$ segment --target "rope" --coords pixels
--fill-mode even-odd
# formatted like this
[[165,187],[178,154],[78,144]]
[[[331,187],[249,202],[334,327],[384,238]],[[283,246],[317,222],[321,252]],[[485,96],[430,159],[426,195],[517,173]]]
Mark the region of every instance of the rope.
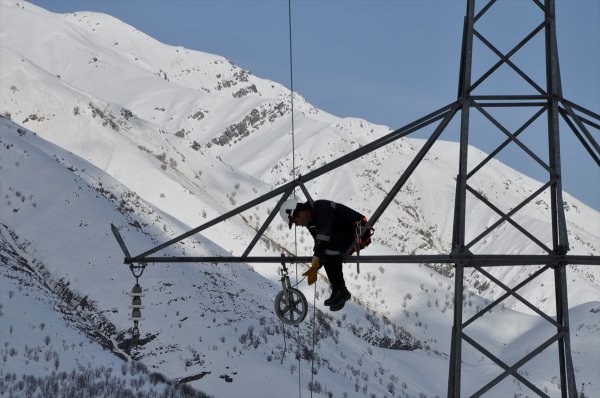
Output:
[[306,279],[306,277],[304,277],[294,285],[290,287],[296,288],[300,283]]
[[[289,37],[289,54],[290,76],[290,89],[291,111],[291,117],[292,139],[292,177],[294,181],[296,178],[295,153],[295,139],[294,116],[294,94],[293,71],[292,30],[292,21],[291,0],[288,0],[288,15]],[[295,196],[295,190],[294,192],[294,198]]]
[[[293,55],[292,24],[292,19],[291,0],[288,0],[289,54],[290,76],[290,95],[291,117],[292,151],[292,177],[294,181],[296,178],[295,149],[295,135],[294,112],[294,90],[293,67]],[[315,282],[313,298],[313,311],[312,334],[312,347],[311,370],[311,397],[313,396],[314,368],[315,327],[316,323],[316,284]],[[299,397],[301,397],[301,366],[300,355],[298,358],[298,387]],[[297,230],[295,226],[294,231],[294,241],[295,255],[297,256],[298,245],[297,242]],[[295,264],[296,272],[296,282],[295,287],[306,278],[303,278],[299,281],[298,281],[298,263]],[[298,344],[300,341],[300,328],[297,324],[298,340]],[[283,330],[284,334],[284,354],[286,345],[285,330]],[[296,192],[294,188],[293,197],[296,198]]]
[[[313,395],[313,391],[312,387],[314,384],[314,365],[315,339],[316,317],[316,295],[317,287],[316,281],[314,285],[313,300],[313,308],[312,331],[312,344],[311,367],[311,381],[310,385],[311,387],[311,398]],[[287,340],[285,330],[285,325],[281,320],[283,338],[284,340],[284,345],[281,356],[280,365],[283,365],[284,358],[287,351]],[[301,364],[300,357],[298,357],[299,366],[298,367],[298,381],[299,395],[301,398],[301,370],[300,366]],[[299,325],[296,325],[298,336],[296,341],[299,346],[300,344],[300,330]],[[300,283],[306,279],[306,277],[304,277],[298,282],[291,287],[295,287]]]
[[[298,357],[298,393],[300,398],[301,398],[302,394],[301,393],[301,359],[299,355]],[[299,347],[300,343],[300,326],[298,325],[295,327],[297,328],[298,336],[297,344]]]
[[315,336],[316,314],[316,287],[317,283],[315,281],[314,285],[313,304],[313,310],[312,333],[312,344],[311,367],[311,389],[310,387],[311,394],[311,398],[313,397],[314,381],[314,368]]
[[284,345],[281,357],[280,365],[283,365],[283,363],[285,355],[287,348],[287,344],[285,332],[285,323],[284,325],[283,321],[280,321],[282,326],[282,330],[284,341]]
[[[288,0],[288,21],[289,53],[290,79],[290,95],[291,117],[292,150],[292,179],[296,180],[295,150],[295,136],[294,113],[294,96],[293,63],[293,56],[292,25],[292,19],[291,0]],[[298,357],[298,389],[299,397],[301,398],[301,364],[300,357]],[[294,227],[294,250],[296,257],[298,248],[297,239],[297,229]],[[295,264],[296,278],[296,286],[302,281],[298,282],[298,263]],[[300,341],[300,328],[297,324],[298,341]],[[296,198],[296,191],[294,188],[293,197]],[[284,348],[285,346],[285,330],[284,332]]]

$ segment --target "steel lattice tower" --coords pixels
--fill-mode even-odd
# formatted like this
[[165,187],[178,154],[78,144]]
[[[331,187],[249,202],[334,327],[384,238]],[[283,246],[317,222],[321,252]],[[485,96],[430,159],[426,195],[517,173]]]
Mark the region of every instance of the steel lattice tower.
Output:
[[[448,386],[448,397],[461,397],[461,363],[462,341],[466,342],[502,368],[504,372],[479,389],[472,396],[481,396],[510,374],[541,397],[549,396],[518,373],[518,369],[532,358],[551,345],[558,345],[558,362],[563,397],[577,397],[570,344],[566,268],[566,263],[559,258],[569,251],[562,191],[561,164],[559,125],[560,116],[565,120],[598,164],[598,146],[584,125],[598,126],[594,123],[581,118],[576,110],[592,116],[596,115],[564,99],[562,93],[556,35],[556,17],[554,0],[532,1],[540,10],[540,21],[515,47],[505,54],[499,51],[478,29],[478,23],[494,6],[495,0],[490,1],[476,13],[476,0],[468,0],[464,26],[459,82],[458,102],[461,108],[460,149],[459,172],[457,177],[452,248],[455,254],[467,254],[477,238],[471,242],[465,241],[465,221],[467,193],[471,193],[500,215],[502,221],[508,221],[554,258],[546,263],[544,267],[515,288],[509,288],[486,271],[474,259],[469,265],[484,274],[507,292],[501,299],[510,295],[517,298],[555,326],[557,332],[511,366],[505,363],[465,333],[464,328],[482,314],[477,314],[465,323],[462,316],[463,300],[463,288],[465,261],[455,262],[454,318]],[[542,188],[550,191],[550,220],[552,227],[552,245],[548,247],[538,240],[529,232],[511,220],[511,215],[541,193],[540,189],[505,214],[469,185],[469,179],[479,170],[480,165],[469,171],[467,165],[471,112],[480,113],[507,136],[507,140],[494,151],[488,159],[498,153],[510,142],[515,143],[547,171],[548,179]],[[549,317],[519,295],[515,291],[545,270],[554,272],[556,309],[556,319]],[[545,86],[539,85],[510,59],[534,37],[544,34],[544,49],[546,73]],[[503,64],[510,67],[513,72],[527,82],[533,93],[526,95],[518,93],[504,95],[476,94],[481,83],[494,75]],[[548,162],[544,162],[526,145],[516,137],[545,112],[547,119]],[[487,110],[491,107],[514,109],[527,106],[538,111],[513,134]],[[499,60],[477,80],[472,79],[473,46],[476,39],[498,56]],[[481,312],[489,311],[502,300],[497,300]]]
[[[478,28],[499,1],[468,0],[464,24],[457,100],[421,118],[222,215],[202,225],[136,256],[131,256],[117,228],[112,226],[113,232],[125,255],[125,261],[134,271],[150,263],[187,263],[191,262],[220,263],[279,263],[283,258],[276,256],[248,256],[274,219],[282,203],[298,188],[312,201],[305,184],[345,164],[429,126],[436,126],[425,143],[369,218],[371,226],[376,223],[451,121],[460,114],[460,151],[455,195],[452,252],[433,255],[402,255],[360,256],[361,263],[416,264],[421,263],[452,264],[455,270],[454,301],[454,321],[452,329],[447,397],[457,398],[463,395],[478,397],[484,395],[508,376],[512,376],[540,397],[549,396],[519,372],[520,368],[550,346],[556,346],[562,397],[576,398],[577,393],[571,352],[567,292],[567,268],[569,264],[600,265],[599,256],[568,255],[569,247],[562,188],[560,134],[574,134],[581,143],[582,150],[600,167],[600,147],[590,131],[600,132],[600,115],[564,98],[562,93],[556,35],[555,0],[533,0],[520,2],[539,9],[539,20],[511,50],[503,54]],[[464,329],[511,295],[553,326],[555,333],[514,363],[507,364],[466,333]],[[493,203],[470,182],[472,177],[509,144],[516,145],[547,172],[547,179],[542,186],[519,203],[514,204],[508,211]],[[280,198],[241,256],[219,257],[172,257],[151,255],[184,239],[224,221],[273,198]],[[494,254],[474,253],[471,249],[482,239],[505,224],[513,227],[534,243],[540,254]],[[467,320],[463,320],[465,268],[476,270],[507,292]],[[473,392],[461,391],[463,341],[468,344],[502,369],[502,373],[491,380],[482,382],[482,387]],[[475,114],[487,120],[507,138],[486,159],[473,167],[468,167],[469,146],[475,133],[472,122]],[[551,227],[551,244],[544,243],[514,219],[516,214],[543,193],[550,195],[549,216]],[[556,317],[548,316],[517,292],[545,272],[552,272],[555,286]],[[537,82],[521,69],[513,59],[534,37],[543,36],[545,75],[543,83]],[[527,84],[532,93],[511,93],[499,95],[480,91],[484,84],[502,69],[507,69]],[[478,201],[498,215],[499,219],[474,239],[466,236],[466,222],[469,211],[468,201]],[[545,114],[546,120],[543,137],[547,144],[547,162],[518,137]],[[537,270],[513,287],[507,286],[485,268],[499,266],[538,266]],[[498,57],[496,62],[480,76],[473,79],[474,43],[482,45]],[[530,109],[534,112],[514,133],[490,111],[500,108],[507,112]],[[287,256],[286,262],[310,262],[311,257]],[[561,120],[564,128],[560,131]]]

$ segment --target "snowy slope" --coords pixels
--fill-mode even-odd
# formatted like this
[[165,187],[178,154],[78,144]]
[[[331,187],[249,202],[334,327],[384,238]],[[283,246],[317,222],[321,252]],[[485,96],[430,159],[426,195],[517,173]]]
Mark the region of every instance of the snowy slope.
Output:
[[[114,323],[128,321],[125,313],[118,314],[118,306],[109,298],[123,296],[126,284],[119,283],[122,278],[108,274],[104,265],[113,260],[114,249],[106,238],[107,232],[99,226],[106,218],[125,223],[127,211],[115,198],[107,198],[101,183],[113,181],[86,162],[75,159],[72,155],[51,144],[40,141],[34,134],[4,119],[0,119],[0,140],[2,147],[1,190],[3,197],[0,226],[1,290],[0,307],[3,364],[0,396],[41,396],[66,396],[76,391],[81,395],[116,394],[124,396],[139,390],[149,397],[171,392],[175,396],[205,396],[175,387],[163,377],[133,363],[128,353],[117,347],[117,333],[125,326]],[[89,168],[85,176],[79,177],[77,173],[81,165]],[[26,386],[18,383],[27,374]]]
[[[128,293],[135,281],[120,264],[120,252],[107,227],[107,221],[122,225],[132,249],[151,244],[165,232],[175,234],[183,231],[182,224],[145,203],[110,177],[84,160],[53,145],[5,119],[0,119],[3,167],[0,171],[4,204],[1,214],[4,235],[37,270],[43,283],[53,286],[53,281],[67,281],[73,295],[66,304],[68,312],[83,312],[82,318],[93,318],[101,314],[100,324],[109,323],[95,333],[88,330],[98,328],[98,321],[86,331],[95,339],[105,343],[107,349],[121,353],[111,342],[126,343],[130,331]],[[145,292],[143,314],[142,347],[126,351],[126,355],[143,362],[151,371],[158,371],[177,379],[204,374],[200,387],[209,393],[224,396],[280,396],[281,389],[293,389],[297,380],[287,375],[298,371],[293,353],[286,353],[287,367],[272,366],[282,355],[281,325],[272,312],[272,300],[277,287],[244,264],[221,266],[190,264],[148,268],[140,280]],[[378,347],[355,353],[349,347],[360,345],[362,333],[367,333],[375,345],[380,341],[411,348],[420,346],[415,339],[375,319],[376,326],[362,331],[355,327],[364,316],[364,309],[353,305],[348,313],[340,319],[337,329],[330,328],[333,318],[318,311],[318,342],[324,345],[317,357],[317,366],[345,387],[350,376],[341,372],[347,354],[358,358],[376,355]],[[176,253],[195,255],[218,254],[221,249],[207,241],[186,242]],[[91,366],[119,367],[113,362],[96,358],[84,350],[73,353],[69,362],[88,361]],[[257,365],[265,368],[262,373],[269,383],[280,380],[278,389],[265,393],[263,384],[255,383]],[[306,323],[300,328],[302,355],[308,355],[310,343],[310,326]],[[380,362],[382,376],[390,377],[398,359]],[[67,319],[67,325],[55,334],[69,342],[71,335],[62,329],[75,327],[73,319]],[[26,319],[37,318],[38,308],[20,306]],[[100,314],[90,314],[78,308],[82,298]],[[11,311],[7,315],[19,328],[28,325]],[[295,346],[296,331],[288,329],[288,350]],[[23,343],[13,339],[13,332],[2,335],[11,341],[6,351]],[[30,374],[16,362],[6,372]],[[51,319],[44,322],[52,330],[60,321]],[[9,287],[6,302],[10,303],[13,289]],[[384,387],[371,386],[370,390],[382,392]],[[374,362],[365,367],[375,373]],[[7,268],[15,261],[3,263]]]
[[[43,263],[52,280],[66,280],[79,293],[88,297],[115,328],[106,334],[120,343],[127,343],[130,326],[127,294],[134,283],[108,225],[118,225],[133,254],[139,253],[256,197],[291,179],[291,148],[289,94],[281,85],[256,77],[218,56],[163,44],[109,16],[93,13],[53,14],[24,2],[4,0],[0,3],[0,77],[1,199],[0,221],[30,258]],[[282,396],[281,391],[297,391],[299,362],[293,357],[296,348],[301,358],[300,382],[305,389],[310,379],[311,325],[305,321],[298,334],[288,326],[288,352],[280,366],[283,344],[281,325],[272,312],[272,299],[279,289],[275,266],[179,264],[149,266],[139,280],[145,292],[142,328],[143,345],[128,352],[132,357],[174,379],[196,378],[189,384],[215,396]],[[317,301],[318,338],[314,392],[367,396],[444,396],[452,312],[452,269],[419,265],[363,265],[360,276],[350,263],[345,270],[354,301],[342,314],[331,314]],[[370,254],[441,253],[449,251],[458,145],[440,140],[435,145],[378,224]],[[312,196],[342,201],[370,215],[423,144],[423,140],[403,139],[307,184]],[[314,108],[299,96],[295,97],[296,163],[303,174],[391,131],[354,118],[341,119]],[[598,303],[600,299],[600,273],[595,267],[569,267],[572,338],[577,379],[587,393],[599,390],[592,370],[598,368]],[[471,325],[467,331],[508,362],[518,354],[513,347],[532,349],[550,326],[513,298],[498,310]],[[275,199],[160,253],[198,255],[242,252],[275,203]],[[469,182],[505,212],[543,185],[493,160]],[[600,214],[566,194],[571,254],[600,254]],[[509,225],[483,238],[472,250],[479,253],[541,253],[540,249]],[[515,219],[549,245],[548,196],[546,192],[518,213]],[[505,292],[476,274],[468,275],[465,317]],[[548,272],[519,292],[549,314],[555,313],[553,274]],[[294,235],[276,221],[252,254],[279,255],[282,247],[293,252]],[[477,388],[482,375],[500,371],[467,347],[464,353],[465,389]],[[471,201],[467,235],[473,239],[499,217],[482,203]],[[537,368],[532,381],[557,397],[557,366]],[[495,268],[491,272],[505,283],[513,286],[536,269]],[[506,396],[529,390],[509,378],[494,389],[492,396]],[[299,253],[310,254],[311,238],[299,230]],[[532,362],[556,363],[556,353],[550,352]],[[487,156],[472,147],[469,160],[474,164]],[[316,300],[329,293],[325,283],[318,282]],[[301,285],[310,302],[315,293]],[[498,329],[500,320],[511,327]]]

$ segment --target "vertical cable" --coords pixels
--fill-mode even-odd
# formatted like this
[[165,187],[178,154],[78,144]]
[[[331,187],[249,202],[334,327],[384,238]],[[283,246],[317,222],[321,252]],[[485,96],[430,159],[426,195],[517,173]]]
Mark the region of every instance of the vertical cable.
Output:
[[[295,152],[295,137],[294,114],[294,94],[293,73],[292,26],[292,19],[291,0],[288,0],[288,21],[289,53],[290,83],[290,96],[291,118],[292,151],[292,179],[296,180]],[[298,357],[298,389],[299,397],[301,398],[301,360],[299,355]],[[294,254],[297,258],[297,230],[294,226]],[[298,265],[296,262],[295,266],[296,284],[298,283]],[[300,344],[300,328],[297,324],[297,329],[298,337],[297,344]],[[293,194],[293,198],[296,198],[296,190],[294,189]]]
[[[291,119],[292,141],[292,177],[294,181],[296,178],[295,153],[295,139],[294,116],[294,95],[293,72],[293,66],[292,33],[292,21],[291,0],[288,0],[288,11],[289,43],[289,54],[290,76],[290,89],[291,111]],[[295,196],[295,190],[294,192],[294,198]]]
[[314,370],[315,348],[315,337],[316,315],[316,300],[317,284],[315,281],[314,285],[313,304],[313,309],[312,332],[312,344],[311,367],[311,398],[313,397],[314,381]]
[[[296,180],[295,148],[295,135],[294,112],[294,90],[293,67],[293,56],[292,23],[292,17],[291,0],[288,0],[288,25],[289,33],[288,31],[289,43],[289,57],[290,79],[290,95],[291,117],[292,152],[292,179]],[[297,248],[297,230],[294,226],[294,253],[297,257],[298,246]],[[296,284],[298,281],[298,274],[297,263],[296,266]],[[293,198],[296,198],[296,189],[293,190]]]

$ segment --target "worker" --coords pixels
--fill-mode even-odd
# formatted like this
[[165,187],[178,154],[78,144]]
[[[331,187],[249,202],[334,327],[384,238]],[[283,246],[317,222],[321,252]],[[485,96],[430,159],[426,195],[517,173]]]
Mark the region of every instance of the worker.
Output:
[[[353,253],[358,243],[361,249],[370,243],[371,230],[368,226],[367,219],[360,213],[342,204],[327,200],[316,200],[312,205],[310,202],[300,203],[295,199],[287,199],[280,208],[280,214],[291,230],[292,224],[307,227],[315,242],[311,266],[303,275],[307,277],[309,286],[317,281],[317,272],[321,266],[325,267],[326,273],[331,285],[331,296],[323,303],[333,311],[340,311],[352,296],[346,287],[343,275],[342,262],[344,255]],[[368,229],[365,233],[361,232]]]

